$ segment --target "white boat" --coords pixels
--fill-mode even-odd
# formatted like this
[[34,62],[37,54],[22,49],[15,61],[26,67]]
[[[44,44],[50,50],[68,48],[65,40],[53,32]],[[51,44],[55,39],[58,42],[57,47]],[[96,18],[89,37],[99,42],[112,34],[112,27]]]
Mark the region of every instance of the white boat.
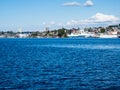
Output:
[[100,38],[118,38],[118,36],[116,35],[100,35]]
[[79,35],[80,34],[76,34],[70,33],[72,34],[68,34],[68,37],[78,37]]
[[74,34],[72,33],[67,36],[69,37],[83,37],[87,38],[88,37],[94,37],[94,34],[89,34],[84,32],[79,34]]
[[87,37],[85,38],[90,37],[94,37],[94,34],[84,33],[86,32],[79,34],[79,37]]

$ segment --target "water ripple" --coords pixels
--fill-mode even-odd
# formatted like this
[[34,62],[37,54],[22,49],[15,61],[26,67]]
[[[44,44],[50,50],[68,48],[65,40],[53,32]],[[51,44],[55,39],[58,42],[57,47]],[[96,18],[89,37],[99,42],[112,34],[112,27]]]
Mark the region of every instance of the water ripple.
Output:
[[0,40],[0,90],[119,90],[120,88],[120,43],[119,39],[68,39],[70,40],[62,39],[28,39],[30,40],[22,39],[8,39],[6,40]]
[[69,44],[65,45],[51,44],[49,45],[32,45],[27,47],[48,47],[61,48],[68,48],[81,49],[120,49],[120,45],[78,45],[80,44],[76,45],[70,44],[72,45]]

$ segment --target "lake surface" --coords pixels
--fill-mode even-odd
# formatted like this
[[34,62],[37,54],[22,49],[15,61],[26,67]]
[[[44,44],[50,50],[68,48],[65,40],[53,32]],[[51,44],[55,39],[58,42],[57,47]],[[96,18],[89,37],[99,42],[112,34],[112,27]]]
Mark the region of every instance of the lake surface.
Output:
[[88,38],[82,39],[83,38],[75,39],[70,38],[72,39],[0,39],[0,89],[7,90],[61,90],[120,90],[120,39],[92,39]]

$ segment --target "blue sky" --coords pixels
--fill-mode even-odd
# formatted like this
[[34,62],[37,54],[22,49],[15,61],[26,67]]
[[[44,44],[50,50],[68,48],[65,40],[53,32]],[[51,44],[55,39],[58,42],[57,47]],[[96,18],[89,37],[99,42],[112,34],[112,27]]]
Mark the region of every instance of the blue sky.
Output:
[[16,31],[20,28],[21,28],[25,31],[34,31],[43,30],[46,28],[44,27],[49,27],[51,29],[56,29],[62,27],[68,28],[75,27],[95,26],[99,26],[113,24],[118,24],[120,20],[120,8],[119,6],[120,0],[0,0],[0,31],[9,30]]

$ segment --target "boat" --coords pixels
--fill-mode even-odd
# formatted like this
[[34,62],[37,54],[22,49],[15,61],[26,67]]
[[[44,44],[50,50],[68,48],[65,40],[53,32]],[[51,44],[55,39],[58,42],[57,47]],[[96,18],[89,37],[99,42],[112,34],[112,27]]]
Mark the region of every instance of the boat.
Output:
[[94,37],[94,34],[90,34],[83,31],[85,30],[80,30],[80,32],[78,33],[74,33],[68,34],[68,37],[84,37],[82,38]]
[[116,35],[100,35],[100,38],[118,38],[118,36]]

